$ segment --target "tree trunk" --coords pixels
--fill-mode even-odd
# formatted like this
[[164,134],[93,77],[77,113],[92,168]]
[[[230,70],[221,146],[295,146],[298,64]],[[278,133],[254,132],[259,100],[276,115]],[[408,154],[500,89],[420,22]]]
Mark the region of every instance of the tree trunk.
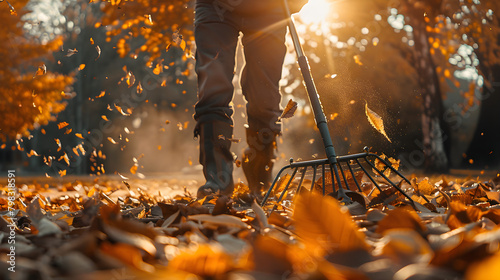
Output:
[[421,147],[425,156],[424,165],[424,170],[431,173],[438,172],[447,172],[449,168],[448,160],[445,145],[447,138],[447,134],[444,128],[445,126],[442,121],[443,106],[438,75],[430,52],[431,47],[428,40],[428,35],[426,29],[426,23],[424,19],[424,13],[417,9],[412,12],[411,19],[415,43],[414,48],[414,54],[415,68],[417,70],[423,105],[422,118],[422,129],[423,139]]
[[486,69],[483,68],[484,78],[490,82],[488,86],[484,86],[481,98],[481,106],[478,124],[472,141],[467,152],[467,156],[464,163],[466,167],[486,168],[496,167],[500,166],[500,108],[500,65],[496,64]]

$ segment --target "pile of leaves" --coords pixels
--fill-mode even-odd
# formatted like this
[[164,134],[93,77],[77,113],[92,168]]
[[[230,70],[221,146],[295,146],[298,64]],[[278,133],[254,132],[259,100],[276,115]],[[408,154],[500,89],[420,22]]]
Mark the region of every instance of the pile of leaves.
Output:
[[[36,183],[19,185],[12,213],[8,208],[8,185],[1,186],[0,211],[0,273],[3,279],[50,279],[188,279],[500,279],[500,226],[500,174],[488,181],[474,180],[434,180],[413,178],[405,190],[416,203],[406,203],[392,187],[357,193],[367,202],[342,205],[333,198],[314,191],[303,190],[293,198],[292,208],[269,213],[269,206],[261,208],[244,184],[238,184],[232,196],[212,195],[198,201],[187,190],[170,198],[126,181],[114,185],[99,179],[88,183],[77,181],[64,184],[42,184]],[[7,253],[11,251],[11,245],[15,247],[15,274],[8,270]],[[15,244],[8,244],[12,229],[15,233]]]

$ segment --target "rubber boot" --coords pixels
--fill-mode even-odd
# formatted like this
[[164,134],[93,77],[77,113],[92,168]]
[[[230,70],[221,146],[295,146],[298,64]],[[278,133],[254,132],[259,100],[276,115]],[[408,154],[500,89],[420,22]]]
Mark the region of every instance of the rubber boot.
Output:
[[271,186],[272,174],[272,170],[276,156],[275,154],[276,146],[276,134],[268,129],[264,129],[258,132],[247,127],[246,134],[248,147],[243,151],[242,167],[250,189],[253,194],[260,195],[262,190],[266,190]]
[[232,194],[234,187],[233,179],[232,175],[233,171],[233,156],[230,150],[232,134],[232,125],[218,120],[213,122],[207,122],[197,125],[195,132],[195,136],[199,136],[200,150],[199,162],[203,167],[203,173],[206,180],[206,183],[198,189],[197,197],[202,198],[209,194],[219,192],[226,195]]

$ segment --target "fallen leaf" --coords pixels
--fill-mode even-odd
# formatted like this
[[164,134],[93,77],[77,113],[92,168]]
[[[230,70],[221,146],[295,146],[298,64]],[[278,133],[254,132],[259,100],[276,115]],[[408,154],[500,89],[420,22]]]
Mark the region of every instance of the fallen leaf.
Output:
[[425,227],[422,222],[419,216],[414,211],[401,208],[397,208],[389,211],[387,215],[383,219],[378,222],[378,226],[376,230],[376,233],[384,234],[384,232],[394,229],[410,229],[415,231],[421,233],[425,231]]
[[336,200],[328,196],[324,197],[319,194],[308,192],[304,192],[299,195],[296,202],[293,217],[295,221],[296,233],[304,242],[310,253],[314,256],[319,257],[324,256],[327,252],[338,251],[342,252],[350,250],[363,249],[367,250],[368,246],[365,242],[363,234],[352,220],[348,211],[342,208]]
[[243,229],[247,228],[247,224],[246,224],[238,218],[234,216],[225,214],[214,216],[206,214],[201,214],[197,215],[192,215],[187,218],[190,220],[198,221],[198,222],[210,224],[218,226],[223,226],[234,227],[238,228]]

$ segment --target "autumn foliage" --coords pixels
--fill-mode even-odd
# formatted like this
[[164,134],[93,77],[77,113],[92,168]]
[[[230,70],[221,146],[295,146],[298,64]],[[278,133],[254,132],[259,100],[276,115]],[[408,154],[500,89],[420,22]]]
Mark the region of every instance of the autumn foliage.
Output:
[[29,12],[23,9],[28,1],[18,0],[9,2],[0,2],[0,19],[2,23],[0,27],[0,39],[3,43],[0,48],[0,58],[3,65],[0,69],[0,94],[2,101],[0,105],[0,110],[3,116],[0,120],[0,140],[14,139],[20,136],[28,136],[30,130],[45,124],[54,119],[54,116],[65,108],[64,100],[66,96],[65,92],[73,82],[73,77],[52,73],[47,71],[44,61],[53,51],[61,47],[62,43],[60,39],[42,43],[26,35],[23,29],[22,15]]
[[[120,37],[117,46],[117,52],[123,57],[130,55],[134,56],[144,51],[150,55],[149,61],[153,61],[167,51],[173,46],[177,46],[186,49],[194,39],[192,31],[193,13],[192,2],[184,0],[166,1],[156,0],[152,1],[146,0],[135,0],[129,1],[114,0],[110,1],[103,1],[103,18],[99,26],[107,26],[111,27],[107,33],[109,41],[114,36]],[[137,44],[137,40],[143,40],[141,44]]]

